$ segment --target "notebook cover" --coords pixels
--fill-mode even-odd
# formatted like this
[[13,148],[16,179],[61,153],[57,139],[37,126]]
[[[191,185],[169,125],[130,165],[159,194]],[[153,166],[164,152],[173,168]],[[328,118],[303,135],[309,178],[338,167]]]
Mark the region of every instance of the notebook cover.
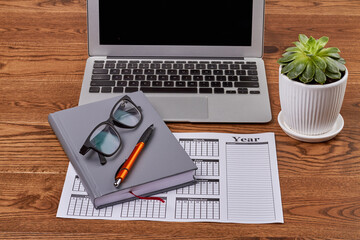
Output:
[[[140,125],[135,129],[130,129],[115,127],[121,136],[122,146],[120,150],[113,156],[107,158],[107,164],[101,165],[97,153],[91,150],[84,156],[78,153],[85,140],[96,125],[103,121],[107,120],[114,105],[123,95],[97,102],[91,103],[68,109],[49,114],[48,120],[70,161],[74,167],[93,203],[95,198],[98,198],[107,194],[141,185],[150,182],[187,172],[187,171],[196,170],[196,166],[190,158],[145,96],[141,91],[127,94],[141,109],[143,115],[143,119]],[[144,148],[124,182],[117,188],[113,187],[115,173],[119,167],[129,156],[144,131],[150,124],[154,124],[155,129],[150,140]],[[176,185],[183,184],[178,182]]]

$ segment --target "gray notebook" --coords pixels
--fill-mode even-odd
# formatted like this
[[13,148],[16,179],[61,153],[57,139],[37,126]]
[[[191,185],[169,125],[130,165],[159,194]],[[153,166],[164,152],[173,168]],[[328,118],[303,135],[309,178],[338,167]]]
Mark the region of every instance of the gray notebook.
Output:
[[[136,105],[140,106],[143,117],[141,124],[136,129],[130,129],[115,127],[121,137],[122,143],[121,150],[111,157],[108,156],[106,165],[101,165],[99,160],[98,155],[95,151],[90,151],[85,155],[81,155],[79,151],[85,140],[96,125],[108,119],[113,106],[122,96],[117,97],[64,110],[50,114],[48,120],[70,161],[74,167],[95,207],[100,208],[117,203],[133,200],[135,198],[129,191],[141,196],[148,196],[194,183],[194,174],[197,167],[190,158],[153,107],[142,92],[136,92],[127,94],[133,101]],[[128,158],[137,142],[144,131],[150,124],[154,124],[155,129],[150,140],[139,156],[124,182],[117,188],[113,185],[116,172],[120,165]]]

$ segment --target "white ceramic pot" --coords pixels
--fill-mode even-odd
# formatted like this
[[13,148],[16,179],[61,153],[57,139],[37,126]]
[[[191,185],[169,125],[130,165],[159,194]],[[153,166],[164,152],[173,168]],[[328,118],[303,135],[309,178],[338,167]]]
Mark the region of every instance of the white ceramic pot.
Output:
[[326,133],[332,129],[339,115],[345,92],[348,75],[348,69],[342,79],[333,83],[321,85],[313,85],[301,83],[290,79],[281,73],[281,69],[279,69],[279,90],[282,116],[285,123],[291,130],[300,134],[312,136]]

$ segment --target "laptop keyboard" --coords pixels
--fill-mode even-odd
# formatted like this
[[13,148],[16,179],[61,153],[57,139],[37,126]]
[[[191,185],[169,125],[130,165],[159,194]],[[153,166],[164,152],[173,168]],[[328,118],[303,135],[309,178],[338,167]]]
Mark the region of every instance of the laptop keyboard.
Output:
[[109,60],[103,61],[95,60],[92,72],[91,85],[89,89],[90,93],[128,93],[140,90],[146,93],[190,93],[213,94],[260,94],[256,62],[242,61],[183,61],[149,60]]

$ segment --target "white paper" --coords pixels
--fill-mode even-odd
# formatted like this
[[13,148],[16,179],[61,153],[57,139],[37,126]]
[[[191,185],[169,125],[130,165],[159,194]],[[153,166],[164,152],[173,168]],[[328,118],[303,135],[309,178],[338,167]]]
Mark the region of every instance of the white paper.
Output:
[[95,209],[71,164],[69,166],[56,217],[84,219],[138,220],[168,221],[179,222],[222,222],[245,223],[283,223],[283,216],[279,181],[274,133],[249,134],[201,133],[173,133],[180,143],[198,167],[195,177],[198,180],[196,184],[165,193],[156,195],[164,199],[165,203],[155,200],[136,200],[100,209]]

